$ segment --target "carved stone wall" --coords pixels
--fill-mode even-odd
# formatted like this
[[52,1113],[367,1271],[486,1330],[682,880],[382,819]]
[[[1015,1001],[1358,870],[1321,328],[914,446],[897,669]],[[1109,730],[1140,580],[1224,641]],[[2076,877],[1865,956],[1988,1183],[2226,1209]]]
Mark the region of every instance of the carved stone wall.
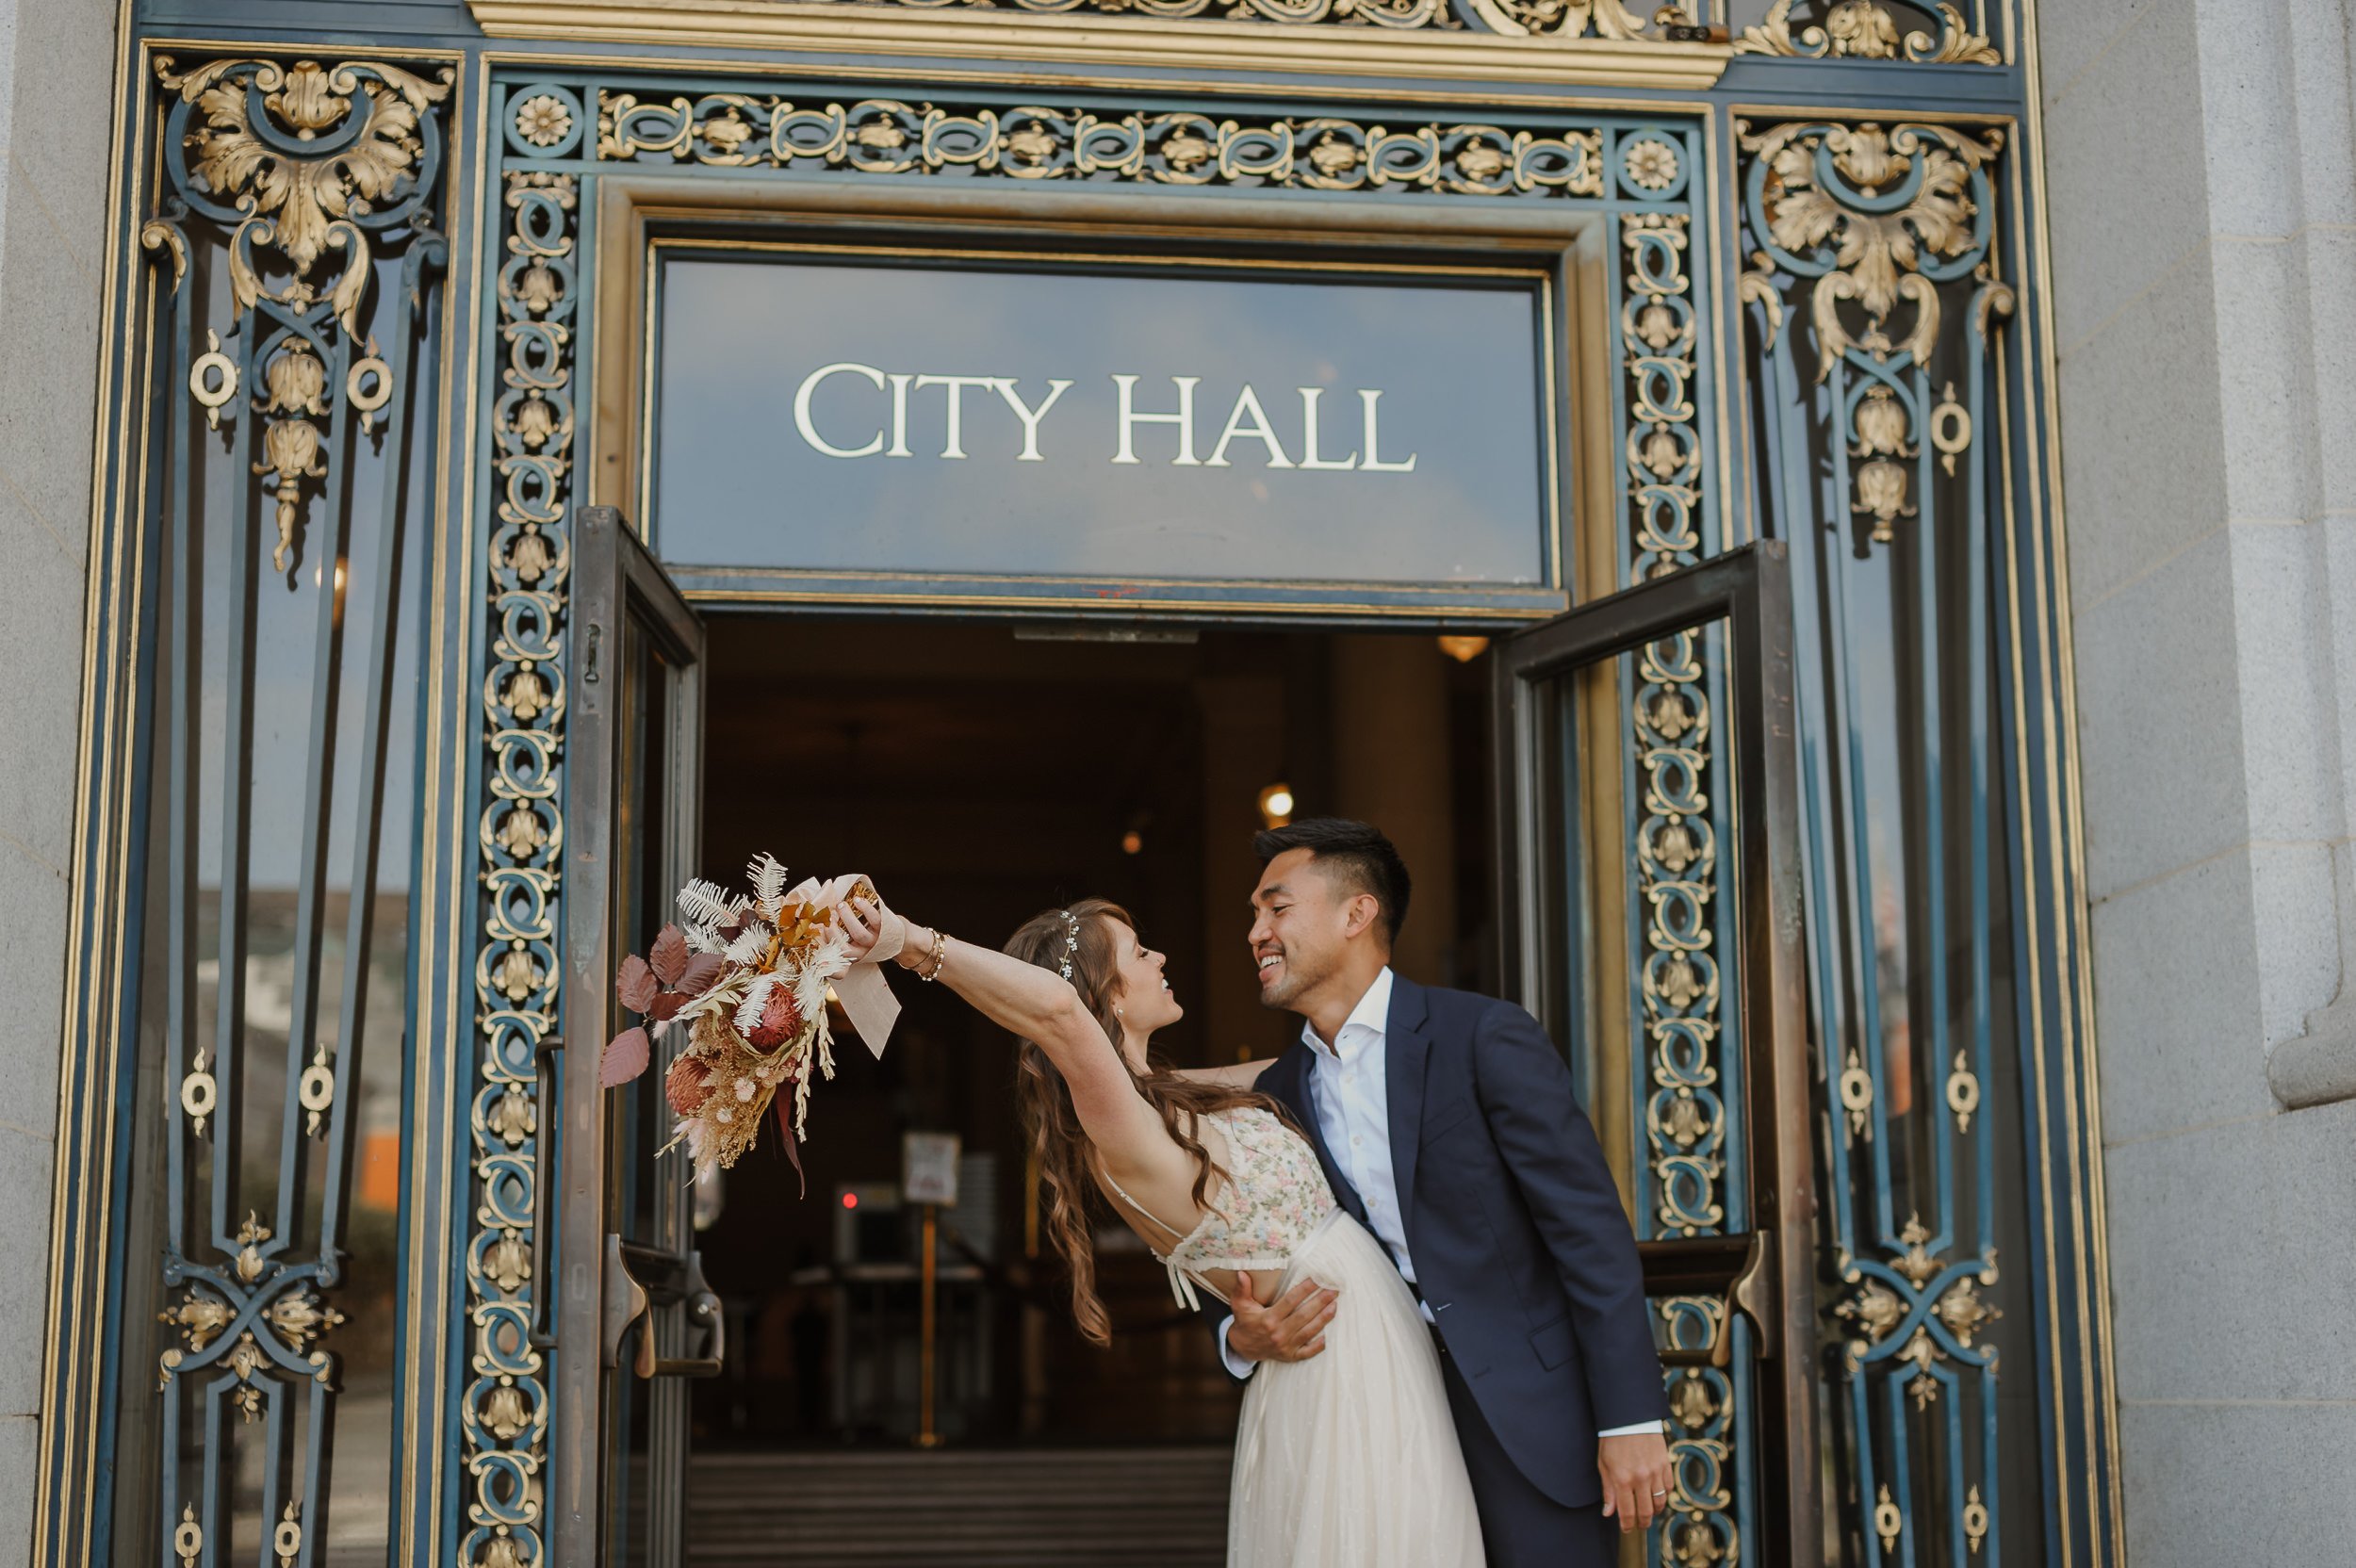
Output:
[[0,904],[10,915],[0,934],[0,985],[15,1017],[0,1042],[9,1108],[0,1115],[0,1242],[12,1261],[0,1285],[0,1568],[26,1561],[33,1508],[49,1241],[49,1194],[65,974],[90,523],[101,288],[115,13],[111,0],[0,0],[0,575],[13,589],[0,637],[0,796],[9,803],[0,832]]
[[2356,1364],[2345,1352],[2356,1263],[2342,1219],[2356,1203],[2356,927],[2350,805],[2356,804],[2356,163],[2345,8],[2320,0],[2265,0],[2224,14],[2175,0],[2150,8],[2049,8],[2042,41],[2070,574],[2113,1276],[2129,1559],[2140,1568],[2345,1557],[2349,1506],[2334,1477],[2356,1462]]

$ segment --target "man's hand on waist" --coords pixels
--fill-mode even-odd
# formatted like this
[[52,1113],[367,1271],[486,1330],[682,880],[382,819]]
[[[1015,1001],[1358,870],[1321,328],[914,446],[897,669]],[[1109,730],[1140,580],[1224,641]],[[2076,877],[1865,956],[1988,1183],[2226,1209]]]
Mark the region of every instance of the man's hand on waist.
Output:
[[1334,1315],[1339,1291],[1304,1279],[1273,1302],[1264,1306],[1246,1289],[1238,1290],[1222,1341],[1231,1360],[1253,1364],[1263,1361],[1299,1362],[1319,1354],[1324,1348],[1324,1332]]

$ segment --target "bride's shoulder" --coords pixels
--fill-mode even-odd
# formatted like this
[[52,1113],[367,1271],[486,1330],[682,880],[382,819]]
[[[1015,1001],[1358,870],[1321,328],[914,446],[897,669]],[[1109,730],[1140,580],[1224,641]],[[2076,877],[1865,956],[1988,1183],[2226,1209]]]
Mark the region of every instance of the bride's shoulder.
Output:
[[1229,1088],[1243,1090],[1252,1089],[1276,1058],[1271,1057],[1208,1067],[1177,1070],[1175,1075],[1192,1082],[1217,1084]]

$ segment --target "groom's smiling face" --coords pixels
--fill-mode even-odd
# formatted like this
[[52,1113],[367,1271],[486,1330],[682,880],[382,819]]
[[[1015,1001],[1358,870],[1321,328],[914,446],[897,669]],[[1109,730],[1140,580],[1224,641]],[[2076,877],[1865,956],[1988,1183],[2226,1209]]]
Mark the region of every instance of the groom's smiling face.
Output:
[[1254,920],[1250,938],[1263,1005],[1288,1009],[1340,971],[1351,923],[1350,907],[1355,890],[1339,887],[1308,849],[1291,849],[1268,861],[1253,895]]

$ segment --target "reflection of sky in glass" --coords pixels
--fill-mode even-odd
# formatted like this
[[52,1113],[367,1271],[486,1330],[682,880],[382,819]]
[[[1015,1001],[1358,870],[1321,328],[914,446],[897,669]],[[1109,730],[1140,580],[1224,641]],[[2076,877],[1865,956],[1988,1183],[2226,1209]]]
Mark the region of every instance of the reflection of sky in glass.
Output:
[[[255,889],[290,888],[299,881],[316,671],[318,612],[327,536],[316,498],[306,511],[293,577],[271,571],[269,557],[277,541],[271,505],[265,499],[256,536],[261,564],[256,581],[250,881]],[[329,821],[328,881],[337,890],[349,887],[360,796],[358,772],[368,655],[387,632],[373,617],[384,454],[363,441],[356,451],[348,546],[352,552],[346,605],[336,759]],[[221,748],[226,722],[231,518],[238,501],[239,476],[231,473],[224,430],[206,464],[206,547],[204,551],[205,662],[202,696],[206,764],[201,775],[200,880],[209,888],[221,882]],[[417,497],[411,496],[412,520],[404,532],[401,592],[384,750],[378,887],[384,892],[405,891],[411,879],[406,832],[413,818],[425,528],[416,519]]]
[[[323,1047],[350,1075],[336,1108],[354,1122],[341,1230],[342,1279],[325,1297],[345,1318],[323,1342],[336,1361],[332,1468],[304,1517],[324,1519],[322,1562],[384,1561],[393,1484],[390,1457],[394,1349],[404,1311],[396,1227],[402,1164],[402,1081],[408,1048],[409,928],[429,547],[426,498],[413,483],[396,599],[380,613],[383,482],[401,447],[363,435],[329,446],[326,478],[303,488],[292,571],[272,569],[275,499],[239,455],[229,418],[216,432],[184,406],[194,481],[167,514],[186,533],[194,563],[197,747],[192,759],[172,754],[168,684],[181,629],[161,614],[146,961],[141,992],[141,1048],[152,1067],[165,1048],[172,921],[169,781],[187,766],[196,781],[192,831],[199,884],[188,962],[195,997],[196,1039],[210,1054],[223,1103],[239,1107],[200,1140],[145,1110],[134,1185],[147,1193],[141,1251],[160,1250],[167,1144],[179,1138],[201,1187],[209,1188],[214,1161],[232,1173],[231,1217],[255,1210],[298,1261],[319,1250],[328,1141],[307,1135],[293,1092],[300,1063]],[[327,530],[333,497],[348,503],[347,584],[321,898],[316,1016],[298,1037],[299,894],[321,682],[318,638],[321,606],[333,604],[336,547]],[[384,717],[376,897],[366,970],[345,944],[364,780],[364,733],[375,709],[368,662],[385,646],[392,650]],[[175,1435],[184,1467],[218,1462],[232,1479],[227,1544],[264,1542],[274,1524],[252,1506],[266,1460],[262,1427],[224,1420],[205,1438],[192,1414]],[[235,787],[249,803],[241,1031],[225,1042],[215,1031],[223,972],[219,925],[225,912],[224,808]],[[251,747],[234,756],[229,716],[235,671],[247,662],[230,614],[233,585],[250,563],[254,570]],[[380,260],[362,336],[401,331],[398,263]],[[211,321],[233,319],[220,253],[197,249],[189,282]],[[280,1201],[282,1136],[291,1125],[304,1178],[291,1222],[272,1217]],[[123,1409],[151,1423],[156,1408],[154,1385],[124,1383]],[[238,354],[248,335],[273,331],[267,314],[247,313],[223,346]],[[169,554],[155,563],[167,604],[177,601]],[[173,1331],[158,1324],[141,1356],[158,1356]],[[414,471],[432,434],[429,420],[408,449]],[[239,403],[251,441],[266,421]],[[203,1262],[221,1261],[202,1238],[188,1243]],[[251,512],[254,536],[241,546],[237,520]],[[356,999],[357,1032],[346,1030],[341,1008]],[[155,1466],[160,1446],[151,1437],[138,1462]],[[306,1441],[305,1416],[289,1429],[294,1446]]]
[[[1291,281],[1262,275],[1099,275],[679,258],[664,263],[654,538],[664,559],[688,564],[1201,579],[1287,578],[1398,582],[1544,581],[1543,397],[1536,286]],[[980,386],[962,393],[962,460],[944,459],[948,390],[908,387],[907,457],[828,458],[797,433],[795,390],[812,370],[841,361],[895,373],[1009,377],[1035,411],[1055,377],[1074,384],[1038,422],[1039,462],[1021,462],[1023,420],[1000,395]],[[1364,449],[1363,389],[1380,389],[1380,457],[1416,460],[1413,473],[1281,469],[1257,436],[1237,435],[1221,468],[1207,466],[1248,383],[1288,462],[1304,460],[1303,386],[1320,388],[1318,456],[1335,462]],[[812,394],[810,422],[824,440],[851,449],[888,431],[892,390],[844,372]],[[1194,396],[1195,467],[1176,466],[1177,431],[1166,423],[1135,426],[1136,466],[1119,466],[1118,374],[1136,374],[1136,413],[1175,411],[1174,374],[1203,377]]]

